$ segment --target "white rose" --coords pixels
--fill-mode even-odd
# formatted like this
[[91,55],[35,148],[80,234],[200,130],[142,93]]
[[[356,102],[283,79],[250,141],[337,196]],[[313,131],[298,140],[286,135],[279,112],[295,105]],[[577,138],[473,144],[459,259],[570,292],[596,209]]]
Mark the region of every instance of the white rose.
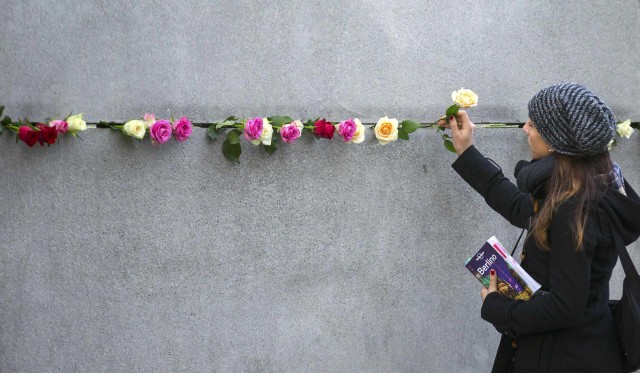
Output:
[[82,113],[76,115],[74,115],[67,118],[66,120],[68,124],[68,131],[73,133],[86,130],[87,128],[86,122],[82,119]]
[[364,140],[365,136],[365,128],[364,126],[358,118],[355,118],[354,121],[356,125],[356,132],[355,132],[351,141],[352,142],[357,144],[362,142]]
[[374,128],[374,133],[380,144],[384,145],[396,140],[397,140],[398,136],[398,120],[395,118],[390,119],[386,116],[378,120]]
[[273,132],[273,128],[271,124],[269,122],[267,118],[263,118],[263,127],[262,132],[259,139],[253,140],[250,142],[254,145],[258,145],[261,143],[268,146],[271,145],[272,138]]
[[621,137],[630,138],[631,134],[635,131],[634,130],[630,125],[632,120],[628,119],[626,121],[622,122],[617,125],[617,132]]
[[143,139],[146,132],[146,123],[142,120],[130,120],[124,124],[123,132],[129,136],[134,137],[138,139]]
[[472,107],[477,105],[478,97],[474,92],[468,89],[461,88],[461,89],[457,91],[453,91],[451,97],[453,101],[458,107],[463,108],[467,108]]

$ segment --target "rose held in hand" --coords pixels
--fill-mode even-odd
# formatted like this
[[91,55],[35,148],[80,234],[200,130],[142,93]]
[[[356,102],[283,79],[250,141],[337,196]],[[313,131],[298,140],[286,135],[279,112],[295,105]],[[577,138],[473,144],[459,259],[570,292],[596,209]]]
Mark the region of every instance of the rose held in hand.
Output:
[[172,131],[171,128],[171,124],[166,120],[159,120],[152,125],[150,129],[150,133],[152,142],[161,144],[166,142],[170,139]]
[[461,88],[461,89],[457,91],[453,91],[451,97],[454,103],[460,108],[467,108],[472,107],[477,105],[478,100],[478,96],[472,91],[468,89]]

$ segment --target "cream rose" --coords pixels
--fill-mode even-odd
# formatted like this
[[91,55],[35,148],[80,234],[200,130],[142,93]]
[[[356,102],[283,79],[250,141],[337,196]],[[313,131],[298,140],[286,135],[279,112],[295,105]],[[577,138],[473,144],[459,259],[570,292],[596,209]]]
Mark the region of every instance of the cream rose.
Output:
[[477,105],[478,97],[474,92],[468,89],[461,88],[461,89],[457,91],[453,91],[451,97],[453,101],[458,107],[463,108],[467,108],[472,107]]
[[82,119],[82,113],[76,115],[74,115],[67,118],[66,120],[68,124],[68,131],[73,133],[86,130],[87,128],[86,122]]
[[384,145],[396,140],[398,136],[398,120],[395,118],[390,119],[386,116],[378,120],[374,128],[375,135],[378,140],[380,144]]
[[356,130],[353,135],[351,142],[356,144],[360,143],[364,140],[365,136],[365,128],[364,126],[358,118],[354,118],[354,121],[356,125]]
[[628,139],[634,131],[634,130],[630,125],[632,120],[628,119],[627,120],[618,124],[616,130],[619,135]]
[[250,142],[254,145],[258,145],[261,143],[265,145],[271,145],[272,138],[273,132],[273,128],[271,124],[269,122],[267,118],[262,118],[263,120],[263,125],[262,132],[259,139],[253,140]]
[[143,139],[146,132],[146,127],[147,129],[146,123],[142,120],[130,120],[124,124],[123,132],[129,136],[134,137],[138,139]]

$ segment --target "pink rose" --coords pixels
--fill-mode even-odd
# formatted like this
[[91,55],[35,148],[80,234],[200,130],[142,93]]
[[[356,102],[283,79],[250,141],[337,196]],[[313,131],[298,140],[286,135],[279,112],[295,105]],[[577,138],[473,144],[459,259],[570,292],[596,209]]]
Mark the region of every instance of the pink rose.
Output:
[[244,127],[243,136],[249,141],[255,140],[259,139],[262,133],[263,129],[263,119],[259,117],[247,121]]
[[182,117],[174,122],[172,127],[174,136],[178,142],[183,142],[187,140],[190,136],[192,132],[192,125],[190,121],[189,121],[187,117]]
[[355,121],[350,118],[346,120],[341,122],[336,126],[337,130],[337,131],[343,138],[344,142],[348,142],[351,141],[357,129]]
[[145,113],[143,120],[147,126],[147,128],[148,128],[157,121],[154,114]]
[[303,125],[299,119],[288,124],[282,126],[279,131],[283,142],[290,144],[300,137],[302,133]]
[[68,129],[68,124],[66,121],[62,120],[54,120],[49,123],[49,127],[51,127],[55,128],[58,133],[67,133]]
[[170,122],[166,120],[159,120],[154,123],[150,128],[150,134],[152,143],[160,143],[158,144],[166,143],[170,139],[172,131]]

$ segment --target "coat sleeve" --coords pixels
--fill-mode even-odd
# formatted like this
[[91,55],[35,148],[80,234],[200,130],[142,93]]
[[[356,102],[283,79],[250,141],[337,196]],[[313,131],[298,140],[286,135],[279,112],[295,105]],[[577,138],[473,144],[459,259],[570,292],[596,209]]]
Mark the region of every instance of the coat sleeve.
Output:
[[488,205],[514,225],[521,228],[528,228],[529,222],[529,218],[533,213],[533,203],[529,194],[522,192],[507,178],[503,174],[501,170],[488,160],[472,145],[456,159],[452,166],[457,173],[474,189],[484,197]]
[[513,335],[524,334],[542,333],[567,328],[580,323],[586,312],[591,275],[591,267],[595,246],[594,239],[585,234],[583,248],[577,251],[573,238],[572,224],[574,220],[575,204],[569,200],[559,206],[552,220],[549,232],[550,249],[549,292],[534,297],[527,301],[514,301],[496,292],[491,293],[486,297],[481,310],[481,317],[495,326],[500,330],[509,332]]

